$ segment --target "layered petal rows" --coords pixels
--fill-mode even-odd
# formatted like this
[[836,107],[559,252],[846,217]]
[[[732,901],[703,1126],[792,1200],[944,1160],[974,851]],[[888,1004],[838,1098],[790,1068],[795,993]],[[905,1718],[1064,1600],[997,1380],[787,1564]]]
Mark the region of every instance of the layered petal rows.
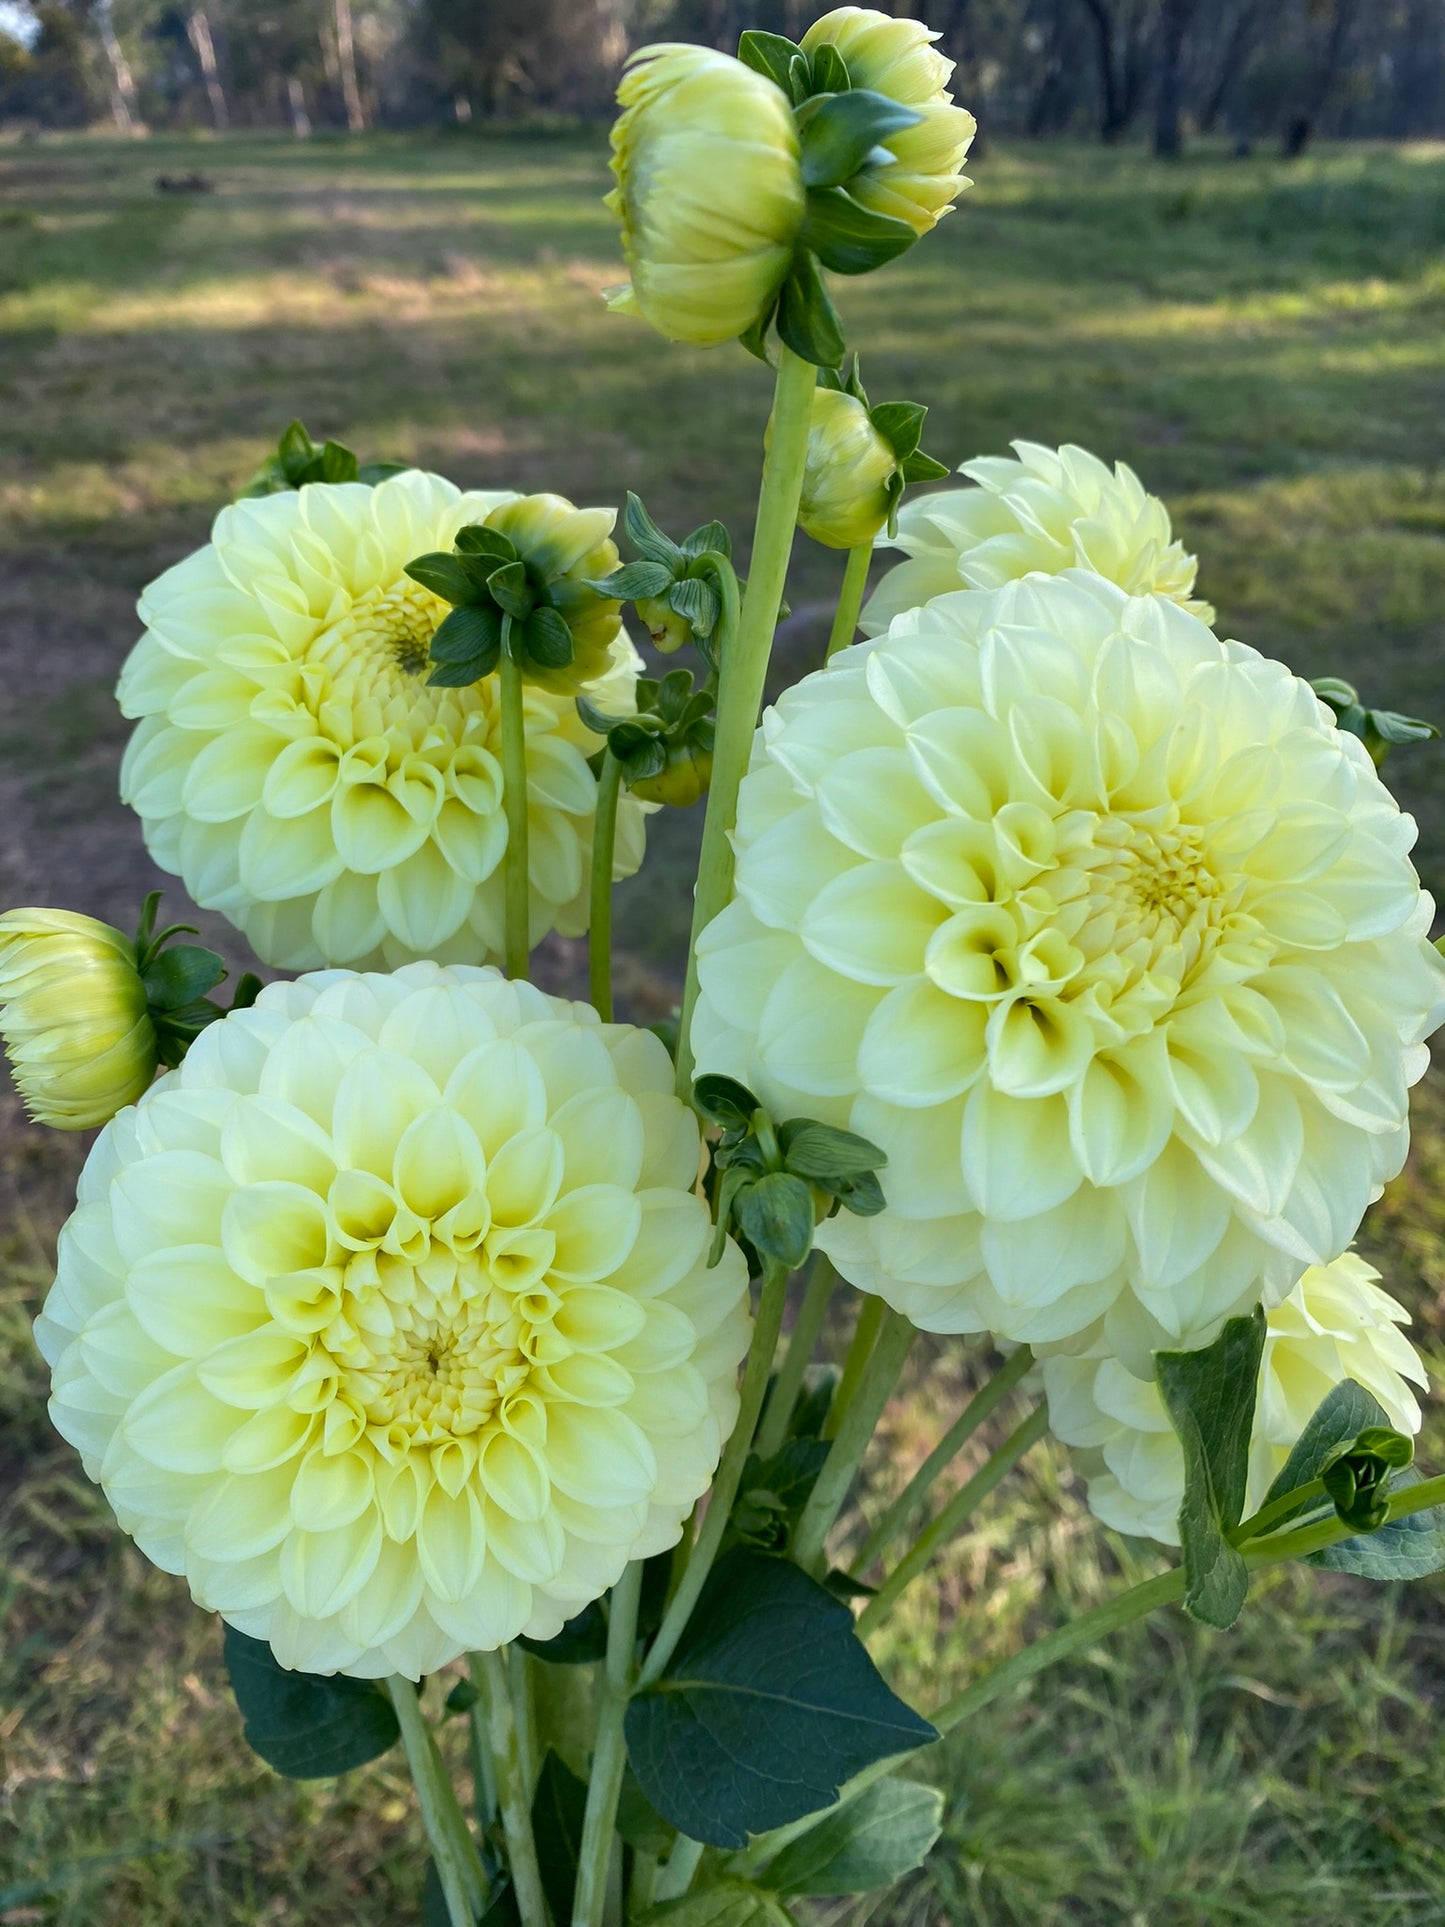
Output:
[[[516,500],[507,493],[464,493],[435,475],[409,470],[376,486],[315,484],[223,509],[209,545],[158,578],[140,600],[146,631],[124,666],[118,693],[124,714],[139,720],[122,764],[122,797],[140,813],[149,852],[162,868],[181,877],[195,902],[226,914],[266,962],[285,968],[394,966],[423,956],[468,963],[500,956],[504,940],[502,859],[508,835],[503,807],[498,677],[457,689],[428,686],[430,642],[449,605],[404,574],[409,559],[450,546],[457,530]],[[587,876],[597,786],[586,760],[600,744],[580,723],[570,693],[526,690],[532,942],[554,927],[574,936],[587,926]],[[629,707],[639,659],[620,634],[590,692],[612,713]],[[576,554],[548,552],[558,573],[582,562],[606,538],[609,514],[575,510],[550,539],[571,538]],[[624,797],[618,819],[617,874],[631,874],[641,861],[643,810]]]
[[709,1212],[697,1192],[697,1122],[672,1093],[672,1065],[658,1040],[486,970],[414,964],[388,976],[329,971],[265,989],[255,1006],[209,1027],[175,1071],[109,1125],[89,1156],[36,1337],[53,1373],[51,1414],[146,1555],[186,1578],[197,1601],[273,1647],[282,1664],[311,1671],[418,1677],[466,1649],[491,1649],[523,1633],[545,1638],[616,1581],[627,1562],[669,1547],[710,1478],[737,1413],[736,1369],[749,1335],[746,1266],[734,1245],[708,1270]]
[[1305,682],[1161,597],[1132,598],[1095,574],[1071,572],[938,599],[800,682],[765,717],[739,803],[735,900],[702,936],[694,1049],[699,1068],[740,1076],[778,1116],[809,1114],[862,1133],[888,1152],[883,1214],[829,1219],[817,1238],[842,1273],[932,1331],[979,1331],[1035,1343],[1070,1339],[1104,1319],[1108,1349],[1144,1376],[1157,1347],[1206,1343],[1231,1312],[1284,1298],[1306,1267],[1336,1259],[1407,1150],[1407,1088],[1425,1069],[1424,1039],[1445,1012],[1445,965],[1426,938],[1432,909],[1407,855],[1416,837],[1357,740],[1340,732]]

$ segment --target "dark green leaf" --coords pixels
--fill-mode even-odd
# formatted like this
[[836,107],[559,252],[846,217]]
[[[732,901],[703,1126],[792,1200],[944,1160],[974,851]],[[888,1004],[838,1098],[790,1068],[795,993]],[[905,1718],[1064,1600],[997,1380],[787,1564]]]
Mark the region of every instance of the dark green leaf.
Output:
[[837,1367],[828,1363],[809,1364],[805,1372],[803,1388],[789,1422],[789,1436],[801,1438],[815,1438],[820,1436],[828,1417],[841,1375]]
[[502,611],[517,620],[523,619],[531,613],[535,603],[534,592],[524,564],[520,560],[503,563],[488,575],[486,581],[487,590]]
[[1331,1389],[1314,1412],[1264,1499],[1265,1507],[1314,1481],[1337,1448],[1353,1441],[1368,1427],[1388,1424],[1388,1415],[1373,1395],[1353,1380],[1345,1380]]
[[870,420],[877,431],[892,448],[901,463],[918,450],[927,409],[923,405],[909,402],[892,402],[878,405],[870,411]]
[[[1414,1580],[1445,1570],[1445,1506],[1435,1506],[1387,1523],[1369,1535],[1349,1539],[1306,1557],[1306,1563],[1380,1582]],[[1419,1475],[1412,1467],[1398,1474],[1391,1485],[1392,1492],[1400,1492],[1419,1482]]]
[[695,1081],[692,1094],[694,1107],[710,1122],[728,1129],[748,1128],[759,1105],[752,1092],[736,1080],[717,1074],[706,1074]]
[[543,668],[561,668],[572,662],[576,653],[573,635],[564,618],[553,608],[544,605],[536,608],[526,620],[521,632],[524,647],[533,662]]
[[587,1797],[587,1787],[549,1748],[543,1760],[532,1805],[532,1819],[543,1888],[555,1923],[570,1920]]
[[817,366],[834,367],[841,363],[846,345],[841,319],[824,284],[815,258],[809,246],[799,246],[781,291],[777,315],[778,335],[795,354]]
[[852,84],[845,58],[834,43],[824,42],[814,50],[811,61],[811,75],[812,89],[815,94],[829,92],[846,93]]
[[429,552],[405,564],[405,573],[433,593],[456,606],[464,606],[482,600],[482,591],[458,556],[444,552]]
[[838,1895],[869,1891],[893,1884],[922,1864],[941,1833],[944,1798],[939,1790],[905,1779],[888,1777],[824,1815],[817,1825],[785,1847],[763,1876],[768,1887],[783,1894]]
[[740,1229],[761,1256],[770,1258],[791,1271],[802,1266],[812,1247],[815,1218],[812,1191],[807,1181],[785,1172],[771,1172],[761,1177],[739,1196],[734,1212]]
[[156,955],[141,974],[149,1005],[157,1012],[172,1012],[203,997],[226,977],[227,972],[221,958],[207,948],[191,944],[176,944]]
[[448,662],[470,663],[482,658],[488,668],[477,673],[487,673],[495,664],[500,648],[501,616],[494,606],[455,607],[438,627],[430,642],[429,653],[432,664]]
[[517,552],[513,543],[501,530],[480,524],[467,524],[457,531],[454,540],[456,549],[464,555],[495,559],[498,563],[517,560]]
[[725,525],[720,520],[713,520],[702,525],[687,536],[681,545],[685,555],[694,558],[712,552],[730,559],[732,551],[730,535]]
[[374,486],[396,475],[407,472],[412,465],[395,461],[373,461],[360,464],[356,479],[369,486]]
[[286,1777],[300,1779],[335,1776],[361,1765],[387,1751],[398,1739],[399,1727],[390,1701],[375,1683],[343,1676],[321,1677],[281,1669],[267,1643],[245,1635],[228,1625],[224,1634],[224,1657],[249,1746],[269,1765]]
[[283,432],[278,443],[277,456],[282,466],[289,473],[292,468],[299,470],[311,462],[317,451],[304,425],[298,420],[293,420]]
[[728,1530],[735,1540],[778,1552],[784,1549],[830,1452],[830,1443],[815,1437],[791,1438],[764,1462],[755,1454],[748,1456]]
[[1367,712],[1374,733],[1384,744],[1397,745],[1437,738],[1440,734],[1439,728],[1430,722],[1387,710],[1373,709]]
[[799,237],[804,249],[811,249],[828,269],[841,274],[854,275],[870,272],[904,253],[919,238],[909,223],[865,208],[842,188],[817,189],[809,192],[807,214]]
[[792,100],[790,68],[800,51],[794,43],[780,35],[758,30],[748,30],[740,36],[737,58],[756,72],[773,81]]
[[456,1681],[449,1692],[444,1705],[444,1713],[446,1717],[453,1717],[467,1713],[478,1702],[479,1696],[478,1690],[469,1678],[463,1678]]
[[[873,151],[891,135],[918,124],[923,115],[878,92],[864,89],[833,93],[800,114],[803,183],[809,190],[842,187],[875,157]],[[837,51],[825,44],[814,59],[815,84],[819,58]]]
[[941,479],[952,473],[947,464],[940,462],[921,451],[917,451],[904,460],[901,466],[902,478],[906,484],[911,485],[926,481]]
[[606,736],[614,726],[630,719],[611,715],[601,710],[586,697],[579,696],[575,698],[577,712],[584,725],[595,734]]
[[[629,786],[646,781],[661,774],[667,768],[668,752],[665,738],[658,736],[650,736],[639,739],[627,735],[625,725],[622,730],[614,731],[610,744],[622,765],[624,777]],[[624,738],[624,747],[618,748],[618,737]]]
[[705,637],[712,634],[721,608],[716,590],[708,583],[698,578],[686,578],[674,584],[669,593],[668,599],[672,607],[688,621],[695,637]]
[[[434,1861],[429,1861],[427,1876],[423,1891],[421,1911],[421,1927],[451,1927],[451,1917],[440,1878]],[[521,1920],[510,1879],[504,1879],[495,1889],[491,1900],[479,1918],[477,1927],[521,1927]]]
[[659,1813],[693,1839],[739,1849],[748,1836],[797,1819],[832,1801],[843,1781],[873,1762],[930,1742],[935,1730],[891,1693],[855,1632],[852,1612],[797,1566],[741,1547],[720,1558],[668,1670],[656,1686],[634,1697],[625,1720],[629,1754],[642,1788]]
[[779,1126],[778,1135],[786,1169],[830,1189],[839,1181],[857,1177],[887,1165],[887,1155],[876,1145],[856,1134],[809,1119],[791,1119]]
[[320,460],[321,470],[320,480],[330,484],[353,482],[358,479],[358,461],[354,453],[342,444],[328,439],[322,447]]
[[753,356],[767,365],[772,366],[767,349],[767,336],[776,312],[777,301],[775,296],[760,313],[752,325],[739,336],[740,344]]
[[680,549],[653,521],[639,497],[633,491],[628,491],[623,516],[624,530],[642,558],[667,565],[671,574],[681,555]]
[[1358,693],[1354,686],[1340,678],[1322,677],[1312,680],[1311,687],[1318,696],[1332,707],[1340,709],[1358,705]]
[[666,563],[643,559],[627,563],[598,586],[610,597],[625,601],[633,601],[662,596],[673,582],[673,571]]
[[774,1896],[742,1880],[725,1879],[718,1883],[653,1907],[637,1918],[636,1927],[793,1927],[793,1918]]
[[247,1009],[254,1005],[264,985],[262,979],[254,973],[246,972],[239,978],[234,986],[230,1008],[234,1011]]
[[623,1841],[637,1851],[648,1853],[660,1858],[669,1852],[677,1833],[652,1807],[630,1767],[626,1767],[624,1773],[616,1819],[616,1831]]
[[1225,1537],[1240,1521],[1247,1483],[1249,1446],[1265,1332],[1264,1312],[1257,1308],[1251,1316],[1229,1319],[1214,1344],[1192,1352],[1155,1353],[1159,1388],[1183,1448],[1186,1485],[1178,1522],[1186,1581],[1185,1605],[1194,1617],[1221,1630],[1235,1623],[1248,1590],[1248,1571],[1242,1555]]
[[568,1665],[590,1663],[600,1660],[605,1656],[607,1639],[607,1620],[600,1601],[592,1601],[562,1627],[561,1632],[544,1642],[522,1636],[517,1642],[539,1658],[554,1664]]
[[855,1215],[867,1217],[877,1215],[886,1207],[886,1196],[878,1178],[873,1172],[864,1172],[855,1177],[837,1181],[832,1188],[834,1196],[843,1207]]

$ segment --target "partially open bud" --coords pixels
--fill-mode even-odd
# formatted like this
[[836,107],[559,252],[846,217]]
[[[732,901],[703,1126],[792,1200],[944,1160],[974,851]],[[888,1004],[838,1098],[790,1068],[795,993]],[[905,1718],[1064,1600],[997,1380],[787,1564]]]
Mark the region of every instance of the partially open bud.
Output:
[[[541,493],[509,500],[488,515],[486,526],[508,537],[526,571],[532,614],[520,618],[529,641],[526,664],[529,679],[560,693],[568,693],[604,675],[611,665],[611,651],[621,632],[621,605],[616,599],[599,594],[594,585],[618,568],[619,554],[611,535],[617,512],[609,508],[578,508],[560,495]],[[569,662],[548,655],[538,629],[544,611],[556,611],[570,632],[573,653]]]
[[809,28],[800,45],[811,58],[823,44],[832,44],[844,61],[852,88],[876,92],[920,113],[918,124],[888,135],[885,146],[892,159],[866,168],[849,183],[850,196],[871,210],[907,222],[919,236],[929,231],[969,184],[961,170],[977,126],[971,113],[954,105],[946,84],[954,65],[931,46],[940,36],[915,20],[895,18],[872,9],[844,5],[824,15]]
[[677,611],[666,597],[647,597],[639,600],[635,605],[637,616],[645,626],[653,646],[662,654],[673,654],[685,643],[691,642],[694,637],[693,627],[687,617]]
[[623,112],[612,130],[612,170],[618,182],[606,202],[620,217],[631,284],[609,302],[615,308],[639,312],[658,332],[673,340],[708,346],[736,339],[769,313],[787,271],[806,208],[798,136],[789,101],[776,85],[738,60],[705,47],[666,43],[638,50],[617,90]]
[[81,1130],[104,1124],[126,1105],[136,1101],[151,1083],[158,1064],[157,1040],[138,966],[136,945],[115,928],[85,915],[55,909],[25,908],[0,915],[0,1026],[14,1078],[30,1117],[59,1129]]
[[713,762],[712,750],[692,741],[668,744],[666,764],[662,772],[629,783],[631,795],[641,800],[676,807],[688,807],[697,802],[709,787]]
[[899,465],[894,449],[874,425],[865,403],[848,393],[819,387],[814,394],[805,470],[797,523],[813,539],[830,548],[849,549],[872,542],[888,521],[894,498],[890,485]]

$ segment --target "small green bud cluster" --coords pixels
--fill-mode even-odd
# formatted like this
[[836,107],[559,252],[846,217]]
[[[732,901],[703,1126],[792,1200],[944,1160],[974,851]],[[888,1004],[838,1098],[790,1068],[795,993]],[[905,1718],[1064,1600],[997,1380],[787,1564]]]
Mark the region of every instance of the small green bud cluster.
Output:
[[579,716],[588,729],[606,737],[608,748],[621,766],[624,782],[639,800],[687,808],[706,792],[711,774],[714,739],[714,695],[710,689],[696,689],[690,672],[678,668],[660,680],[639,677],[636,686],[637,711],[625,716],[608,716],[583,696],[576,699]]
[[635,493],[628,491],[622,524],[639,556],[597,586],[600,591],[634,604],[655,646],[663,654],[673,654],[685,641],[694,641],[710,668],[715,667],[715,653],[710,647],[721,611],[721,600],[714,581],[718,557],[730,561],[731,541],[726,527],[716,519],[703,524],[678,544],[656,525]]
[[1331,677],[1313,679],[1311,686],[1317,696],[1334,711],[1337,727],[1363,740],[1377,768],[1381,765],[1392,747],[1438,738],[1441,730],[1433,723],[1392,711],[1362,706],[1356,687],[1343,679]]
[[351,449],[330,438],[318,447],[300,420],[293,420],[281,435],[276,452],[263,462],[241,494],[241,499],[255,498],[299,489],[311,483],[324,482],[330,484],[360,482],[371,487],[391,476],[403,472],[410,465],[391,461],[360,463]]

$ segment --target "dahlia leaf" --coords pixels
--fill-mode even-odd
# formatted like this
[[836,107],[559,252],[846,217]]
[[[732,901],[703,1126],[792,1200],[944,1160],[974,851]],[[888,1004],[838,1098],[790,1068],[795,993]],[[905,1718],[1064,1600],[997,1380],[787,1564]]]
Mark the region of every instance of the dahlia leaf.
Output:
[[792,1927],[793,1917],[773,1895],[745,1881],[731,1879],[650,1908],[638,1918],[637,1927]]
[[736,1850],[753,1834],[788,1823],[833,1802],[842,1783],[867,1765],[933,1741],[936,1730],[891,1693],[856,1634],[851,1610],[799,1568],[769,1555],[740,1547],[719,1560],[669,1668],[655,1686],[633,1698],[625,1719],[629,1756],[642,1788],[660,1814],[693,1839]]
[[607,1638],[607,1622],[600,1601],[593,1600],[564,1625],[560,1632],[547,1641],[520,1636],[517,1643],[540,1659],[559,1665],[589,1664],[605,1658]]
[[849,276],[871,271],[904,253],[919,238],[908,222],[865,208],[842,187],[810,189],[807,215],[799,237],[831,271]]
[[836,367],[842,360],[846,346],[842,323],[824,283],[809,245],[798,248],[788,276],[783,285],[777,313],[778,333],[785,344],[803,359],[823,367]]
[[[1307,1556],[1305,1563],[1381,1582],[1418,1579],[1445,1570],[1445,1506],[1435,1506],[1391,1521],[1366,1535],[1351,1538]],[[1391,1492],[1402,1491],[1419,1482],[1420,1475],[1412,1467],[1399,1472],[1392,1481]]]
[[825,1814],[815,1827],[787,1845],[762,1876],[767,1887],[782,1894],[837,1895],[864,1892],[890,1885],[921,1866],[941,1833],[944,1797],[938,1789],[890,1776]]
[[[841,187],[870,162],[873,150],[893,134],[918,124],[922,117],[917,111],[870,89],[837,92],[812,104],[800,114],[803,180],[808,188]],[[818,58],[837,51],[826,44],[818,50]]]
[[570,1916],[587,1800],[587,1787],[549,1747],[542,1763],[532,1806],[532,1822],[544,1890],[554,1921],[566,1921]]
[[771,80],[792,99],[790,76],[792,62],[799,57],[800,50],[794,42],[780,35],[760,30],[748,30],[741,35],[738,47],[738,58],[754,71]]
[[331,1777],[358,1767],[386,1752],[398,1739],[399,1729],[395,1711],[376,1683],[339,1674],[322,1677],[281,1668],[267,1642],[254,1639],[226,1625],[223,1650],[232,1689],[243,1718],[245,1737],[252,1750],[278,1773],[293,1779]]
[[226,977],[226,968],[220,957],[201,945],[181,944],[162,951],[151,960],[141,975],[149,1004],[158,1012],[174,1011],[204,996]]
[[406,564],[404,572],[415,581],[449,603],[462,606],[478,601],[482,593],[459,557],[440,551],[434,551],[418,556]]
[[667,565],[670,573],[681,555],[680,549],[651,518],[641,500],[634,492],[628,490],[623,515],[624,530],[642,558]]

